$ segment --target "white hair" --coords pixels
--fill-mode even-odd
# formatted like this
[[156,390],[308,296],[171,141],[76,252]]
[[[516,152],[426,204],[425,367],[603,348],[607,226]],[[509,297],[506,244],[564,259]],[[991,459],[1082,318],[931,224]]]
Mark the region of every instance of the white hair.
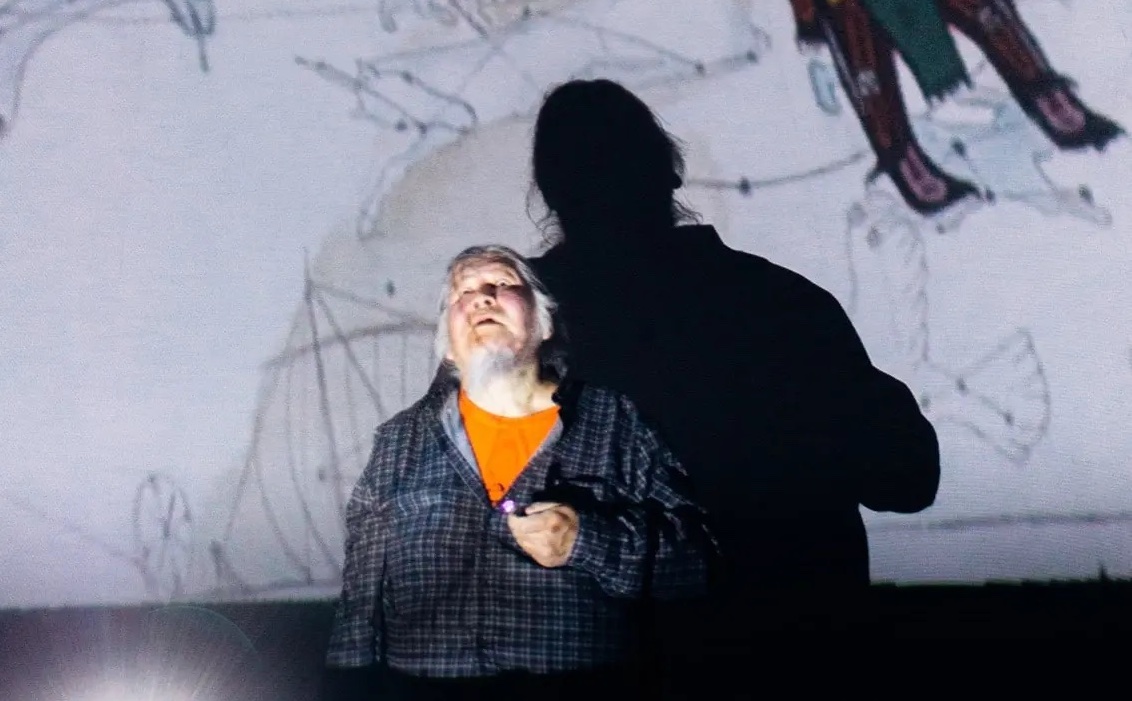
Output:
[[[450,342],[447,319],[450,309],[450,299],[455,275],[459,269],[471,263],[501,263],[513,269],[523,284],[532,292],[535,315],[535,331],[540,339],[551,335],[554,331],[554,315],[557,309],[556,303],[537,276],[524,256],[509,247],[501,245],[477,245],[465,249],[452,259],[447,268],[438,306],[439,310],[434,346],[435,358],[444,365],[450,349]],[[456,368],[450,368],[454,373]]]

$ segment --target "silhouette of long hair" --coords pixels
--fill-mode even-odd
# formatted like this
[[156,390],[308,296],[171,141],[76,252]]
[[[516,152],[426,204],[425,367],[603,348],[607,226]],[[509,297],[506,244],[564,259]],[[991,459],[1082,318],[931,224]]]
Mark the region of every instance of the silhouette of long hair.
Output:
[[537,116],[532,153],[533,184],[549,211],[540,224],[557,226],[557,232],[543,228],[549,243],[577,240],[614,232],[627,237],[698,218],[694,211],[676,200],[674,191],[682,186],[685,166],[681,142],[665,130],[659,118],[632,92],[610,79],[568,81],[549,91]]

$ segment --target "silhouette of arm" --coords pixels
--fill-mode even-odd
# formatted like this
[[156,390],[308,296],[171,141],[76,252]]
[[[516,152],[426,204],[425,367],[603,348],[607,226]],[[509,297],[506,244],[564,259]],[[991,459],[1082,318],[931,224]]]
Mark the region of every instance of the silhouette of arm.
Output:
[[577,509],[579,516],[578,534],[567,564],[592,574],[610,596],[635,598],[643,595],[662,600],[693,598],[705,595],[719,558],[718,545],[708,526],[706,513],[693,499],[688,475],[667,446],[662,443],[653,429],[645,424],[628,400],[622,400],[627,425],[618,428],[625,457],[628,483],[618,503]]
[[913,513],[926,509],[934,502],[940,482],[940,458],[938,440],[934,428],[923,414],[913,394],[905,384],[874,366],[856,330],[838,301],[826,291],[813,285],[814,319],[809,328],[813,336],[810,340],[811,347],[823,357],[813,364],[832,407],[833,434],[838,437],[848,481],[858,493],[859,503],[874,511]]

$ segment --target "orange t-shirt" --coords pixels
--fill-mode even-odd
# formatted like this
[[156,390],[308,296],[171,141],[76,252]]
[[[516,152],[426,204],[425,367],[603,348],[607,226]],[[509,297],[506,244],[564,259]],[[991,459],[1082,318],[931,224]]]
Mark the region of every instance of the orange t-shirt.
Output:
[[459,409],[488,494],[493,504],[502,499],[552,429],[558,417],[559,406],[555,406],[525,417],[514,418],[499,416],[488,412],[477,406],[461,391],[459,395]]

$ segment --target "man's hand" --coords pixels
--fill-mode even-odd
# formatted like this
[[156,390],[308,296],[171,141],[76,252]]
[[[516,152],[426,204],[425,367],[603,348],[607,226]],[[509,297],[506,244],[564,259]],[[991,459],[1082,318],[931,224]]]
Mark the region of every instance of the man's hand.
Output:
[[521,548],[537,562],[544,567],[553,568],[564,565],[570,554],[574,545],[578,530],[578,514],[570,507],[560,503],[537,502],[527,507],[524,516],[508,515],[507,522],[512,533]]

